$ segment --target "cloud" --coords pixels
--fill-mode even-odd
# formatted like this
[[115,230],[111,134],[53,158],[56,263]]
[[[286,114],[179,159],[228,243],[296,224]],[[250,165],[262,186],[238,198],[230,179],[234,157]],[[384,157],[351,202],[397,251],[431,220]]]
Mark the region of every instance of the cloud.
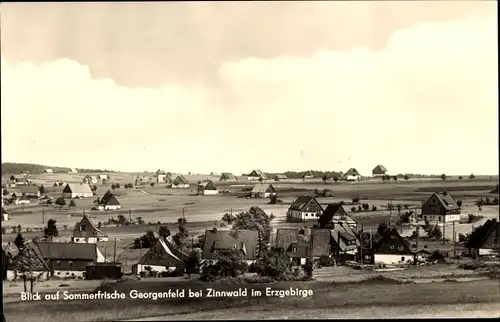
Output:
[[242,60],[221,62],[217,74],[217,86],[209,84],[204,86],[168,84],[160,88],[128,88],[117,85],[112,79],[94,79],[88,67],[67,59],[36,65],[30,63],[10,64],[2,58],[2,127],[5,137],[2,148],[3,157],[56,165],[113,167],[139,171],[145,168],[163,168],[181,171],[223,171],[245,172],[255,167],[268,171],[284,171],[288,169],[343,169],[354,165],[367,174],[375,164],[383,164],[395,172],[495,173],[498,168],[497,110],[498,106],[498,65],[496,16],[458,21],[421,24],[395,32],[381,52],[362,47],[342,53],[319,48],[312,56],[281,56],[270,59],[251,57]]

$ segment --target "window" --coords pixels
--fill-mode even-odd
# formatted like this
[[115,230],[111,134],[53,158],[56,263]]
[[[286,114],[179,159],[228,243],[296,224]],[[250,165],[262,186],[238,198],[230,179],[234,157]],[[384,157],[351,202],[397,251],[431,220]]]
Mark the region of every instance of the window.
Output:
[[442,217],[440,216],[438,216],[438,221],[441,222],[442,221]]
[[84,225],[80,225],[80,231],[86,231],[86,226]]
[[399,247],[398,245],[398,250],[403,251],[404,249],[404,247],[400,245]]
[[292,250],[292,252],[297,252],[297,248],[293,247]]
[[405,257],[403,257],[405,256],[401,257],[401,261],[404,262],[405,261]]
[[393,250],[395,249],[395,246],[394,245],[390,245],[390,249]]
[[427,220],[427,216],[424,216],[424,220]]

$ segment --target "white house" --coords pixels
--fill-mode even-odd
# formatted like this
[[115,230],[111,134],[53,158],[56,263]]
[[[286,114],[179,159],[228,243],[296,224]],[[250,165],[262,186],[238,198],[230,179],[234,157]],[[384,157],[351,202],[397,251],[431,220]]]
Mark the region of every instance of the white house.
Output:
[[53,170],[51,169],[45,169],[45,173],[53,173]]
[[185,189],[190,187],[188,180],[182,175],[178,175],[172,182],[172,188],[181,188]]
[[13,193],[11,196],[11,203],[16,205],[20,205],[32,203],[29,197],[26,193]]
[[454,198],[447,192],[436,192],[422,205],[421,212],[422,219],[423,219],[431,223],[438,223],[438,224],[450,222],[456,222],[460,221],[461,213],[461,209],[458,205]]
[[134,264],[132,267],[132,271],[134,275],[140,275],[141,272],[147,271],[147,267],[157,272],[171,272],[177,270],[185,271],[184,270],[186,266],[185,262],[188,256],[176,249],[168,239],[159,238],[157,242],[142,256],[138,263]]
[[197,194],[200,195],[217,195],[218,193],[217,187],[215,185],[212,181],[208,180],[204,181],[201,181],[198,185],[197,190]]
[[4,221],[8,221],[9,219],[9,215],[8,213],[4,208],[3,206],[1,209],[2,214],[1,212],[1,220]]
[[98,210],[104,211],[121,209],[121,205],[120,203],[116,197],[112,192],[108,190],[98,203]]
[[248,180],[267,180],[267,178],[265,174],[259,169],[255,169],[249,174],[248,175]]
[[375,177],[381,177],[387,175],[389,175],[388,171],[385,166],[378,164],[372,171],[372,176]]
[[65,187],[62,192],[63,197],[66,198],[75,198],[82,197],[84,198],[93,196],[93,193],[89,185],[90,184],[72,184],[68,183]]
[[109,175],[105,174],[99,174],[98,177],[98,179],[102,181],[103,180],[108,181],[109,179]]
[[276,191],[272,185],[273,184],[267,183],[259,183],[254,186],[254,187],[251,192],[251,196],[254,198],[268,198],[273,195],[276,195]]
[[75,225],[75,227],[71,241],[75,243],[92,243],[94,244],[98,242],[103,242],[108,241],[108,236],[101,231],[92,221],[85,213],[81,221]]
[[374,255],[374,264],[396,265],[414,263],[416,258],[416,253],[412,250],[410,245],[404,238],[400,236],[396,228],[391,228],[385,235],[383,238],[376,243]]
[[354,168],[350,168],[344,175],[344,179],[347,181],[359,181],[361,180],[361,176],[359,172]]
[[87,175],[83,178],[82,183],[91,184],[97,184],[99,182],[99,178],[97,176],[93,175]]
[[77,169],[75,168],[71,168],[69,172],[67,173],[78,173]]
[[289,208],[286,215],[296,219],[303,220],[318,220],[323,213],[324,210],[317,200],[313,197],[309,196],[300,196],[295,200]]
[[155,174],[154,177],[156,179],[155,181],[159,183],[163,183],[167,181],[167,173],[164,171],[160,169],[158,169]]

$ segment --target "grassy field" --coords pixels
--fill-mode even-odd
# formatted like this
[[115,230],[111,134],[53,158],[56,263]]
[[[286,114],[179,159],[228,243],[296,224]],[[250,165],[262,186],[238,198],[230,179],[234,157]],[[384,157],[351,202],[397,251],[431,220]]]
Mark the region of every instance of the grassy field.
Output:
[[[133,319],[148,317],[163,318],[182,315],[195,316],[200,319],[215,318],[230,318],[241,313],[249,319],[257,317],[264,318],[275,316],[277,311],[292,313],[306,312],[309,317],[322,317],[328,311],[341,309],[351,314],[371,308],[390,308],[396,317],[409,306],[426,306],[431,313],[441,305],[452,305],[458,309],[463,305],[471,304],[492,306],[497,308],[500,303],[500,293],[496,282],[488,280],[452,283],[401,284],[392,280],[352,283],[337,283],[316,281],[262,284],[228,283],[204,283],[196,280],[171,282],[156,280],[150,281],[128,281],[109,285],[105,290],[122,292],[128,295],[131,290],[142,292],[163,292],[169,289],[200,291],[208,287],[220,290],[234,290],[240,288],[262,291],[263,296],[209,298],[205,296],[201,298],[153,299],[132,299],[128,297],[121,300],[73,300],[69,306],[67,300],[30,302],[8,301],[4,304],[4,311],[7,321],[39,322],[50,321],[99,321]],[[313,290],[313,295],[308,297],[267,297],[264,289],[268,287],[276,290],[294,288]],[[372,317],[368,314],[365,318]]]

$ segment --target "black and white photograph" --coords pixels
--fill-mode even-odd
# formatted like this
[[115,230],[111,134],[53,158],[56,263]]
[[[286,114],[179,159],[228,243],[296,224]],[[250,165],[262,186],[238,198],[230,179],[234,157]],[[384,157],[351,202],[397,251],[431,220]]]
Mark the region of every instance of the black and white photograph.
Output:
[[457,318],[500,318],[500,259],[498,101],[498,44],[497,1],[464,1],[306,1],[4,2],[1,6],[1,167],[2,311],[4,322],[332,319]]

